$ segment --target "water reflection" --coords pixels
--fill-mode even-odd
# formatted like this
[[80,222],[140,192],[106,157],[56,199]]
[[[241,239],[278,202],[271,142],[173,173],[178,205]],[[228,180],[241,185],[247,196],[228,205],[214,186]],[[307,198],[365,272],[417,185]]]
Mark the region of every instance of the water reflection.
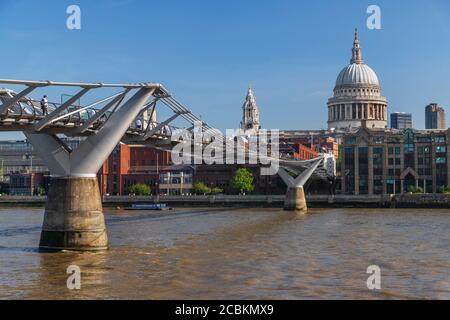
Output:
[[[450,212],[442,210],[412,210],[334,209],[312,210],[306,216],[275,209],[190,209],[167,212],[128,212],[112,211],[107,216],[111,250],[100,253],[38,253],[35,249],[39,236],[42,213],[26,209],[0,213],[0,298],[53,299],[114,299],[119,298],[142,299],[234,299],[381,298],[450,298],[449,273],[450,268],[449,243]],[[372,264],[380,265],[382,272],[382,291],[368,291],[366,268]],[[82,290],[69,291],[66,286],[67,277],[66,270],[69,265],[79,265],[82,273]]]
[[[35,290],[31,290],[29,298],[34,299],[72,299],[76,298],[95,299],[103,294],[97,290],[103,288],[106,280],[105,275],[108,269],[105,263],[108,253],[104,252],[100,253],[82,252],[62,252],[60,253],[38,253],[39,266],[36,276]],[[66,270],[70,265],[75,265],[81,268],[82,284],[82,290],[68,290],[66,282],[69,275]]]

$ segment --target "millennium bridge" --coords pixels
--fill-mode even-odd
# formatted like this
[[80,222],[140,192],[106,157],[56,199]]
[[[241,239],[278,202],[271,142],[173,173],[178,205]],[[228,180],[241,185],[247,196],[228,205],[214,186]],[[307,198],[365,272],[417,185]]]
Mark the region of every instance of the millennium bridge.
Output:
[[[51,180],[45,211],[39,247],[43,250],[104,250],[108,248],[108,241],[97,177],[97,172],[119,142],[144,145],[171,152],[173,146],[184,141],[172,139],[172,133],[179,128],[171,124],[177,119],[181,119],[186,125],[184,129],[190,134],[194,135],[195,124],[200,123],[203,130],[212,129],[209,125],[173,97],[161,84],[155,83],[110,84],[100,83],[81,83],[0,79],[0,85],[19,87],[21,90],[0,89],[0,131],[17,131],[22,132],[48,167],[50,172]],[[303,187],[311,176],[325,180],[333,177],[335,169],[334,157],[329,154],[320,154],[316,159],[301,161],[282,158],[271,159],[279,163],[278,173],[287,186],[285,201],[285,210],[307,211],[307,207]],[[62,103],[49,103],[43,110],[40,100],[33,100],[29,95],[40,90],[57,90],[61,88],[76,88],[77,92]],[[154,120],[156,111],[163,108],[172,115],[160,122],[147,120],[136,126],[136,121],[146,113]],[[93,92],[101,98],[84,106],[79,103],[81,97]],[[72,150],[62,137],[81,137],[78,147]]]

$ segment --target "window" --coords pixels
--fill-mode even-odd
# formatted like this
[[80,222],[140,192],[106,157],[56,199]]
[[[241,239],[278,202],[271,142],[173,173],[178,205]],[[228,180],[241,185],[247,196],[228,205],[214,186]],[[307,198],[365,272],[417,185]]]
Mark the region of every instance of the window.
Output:
[[414,151],[414,145],[410,143],[408,143],[404,145],[404,153],[413,153]]
[[378,147],[374,147],[376,148],[373,148],[373,153],[375,154],[379,154],[381,156],[383,153],[383,148]]
[[417,142],[423,142],[430,143],[431,141],[431,137],[427,136],[423,136],[421,137],[417,137]]
[[442,164],[446,163],[446,158],[444,157],[437,157],[436,160],[436,164]]
[[356,138],[352,137],[353,138],[346,138],[345,140],[345,144],[349,145],[357,143],[356,142]]
[[439,143],[445,143],[445,137],[443,136],[438,136],[433,138],[434,142]]
[[373,140],[375,144],[383,144],[384,140],[384,137],[380,136],[376,136],[378,137],[374,137]]
[[359,171],[358,174],[360,175],[360,179],[362,179],[361,175],[362,176],[368,175],[368,147],[359,147],[358,150]]
[[418,170],[418,174],[421,175],[431,175],[431,169],[429,168],[419,168]]
[[446,151],[446,146],[436,146],[436,153],[445,153]]

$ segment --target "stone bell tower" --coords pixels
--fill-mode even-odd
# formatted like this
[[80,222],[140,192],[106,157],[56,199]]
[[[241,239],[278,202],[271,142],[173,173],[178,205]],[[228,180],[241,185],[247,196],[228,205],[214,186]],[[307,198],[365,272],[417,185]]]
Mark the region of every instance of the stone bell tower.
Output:
[[256,102],[252,89],[249,87],[245,101],[242,108],[243,110],[243,116],[240,125],[241,131],[242,129],[245,135],[253,135],[257,134],[260,128],[261,128],[260,123],[259,111]]

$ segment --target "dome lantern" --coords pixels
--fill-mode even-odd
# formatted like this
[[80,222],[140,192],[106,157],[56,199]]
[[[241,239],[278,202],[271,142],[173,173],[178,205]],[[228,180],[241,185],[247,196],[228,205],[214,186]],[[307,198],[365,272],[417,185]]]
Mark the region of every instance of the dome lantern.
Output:
[[361,64],[363,63],[362,56],[362,51],[360,47],[358,33],[357,29],[355,29],[355,36],[352,51],[352,58],[350,62],[352,64],[356,63],[357,64]]

